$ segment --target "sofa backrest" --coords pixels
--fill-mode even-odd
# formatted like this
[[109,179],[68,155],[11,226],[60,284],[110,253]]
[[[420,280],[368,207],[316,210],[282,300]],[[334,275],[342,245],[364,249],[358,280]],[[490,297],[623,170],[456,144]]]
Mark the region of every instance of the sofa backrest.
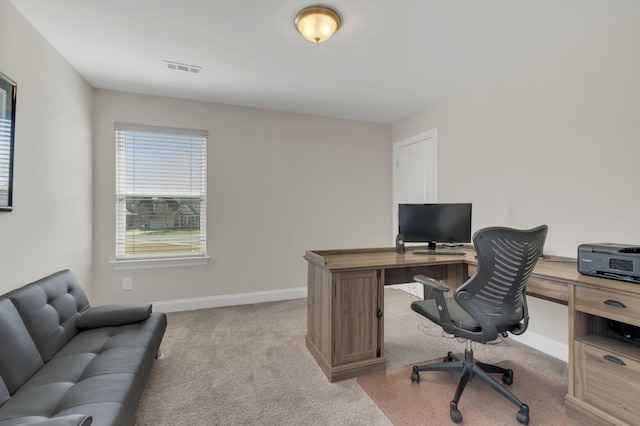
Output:
[[0,375],[2,379],[0,383],[0,405],[4,404],[15,391],[44,365],[42,358],[34,342],[26,328],[18,312],[13,304],[9,299],[2,297],[0,301],[0,343],[2,347],[0,351]]
[[10,299],[20,315],[44,362],[46,362],[77,334],[76,320],[80,313],[89,308],[89,303],[85,293],[70,270],[63,270],[5,294],[6,298]]

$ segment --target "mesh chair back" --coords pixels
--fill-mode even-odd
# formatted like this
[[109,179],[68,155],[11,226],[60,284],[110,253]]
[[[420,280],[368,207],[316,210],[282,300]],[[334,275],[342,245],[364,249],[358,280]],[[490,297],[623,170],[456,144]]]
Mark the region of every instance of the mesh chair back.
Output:
[[478,266],[475,274],[462,286],[455,293],[456,302],[478,322],[486,334],[482,340],[492,340],[497,338],[497,334],[508,331],[518,335],[525,331],[528,317],[525,294],[526,283],[542,253],[548,226],[543,225],[529,230],[522,230],[500,227],[487,228],[477,231],[474,235],[473,240],[477,255]]

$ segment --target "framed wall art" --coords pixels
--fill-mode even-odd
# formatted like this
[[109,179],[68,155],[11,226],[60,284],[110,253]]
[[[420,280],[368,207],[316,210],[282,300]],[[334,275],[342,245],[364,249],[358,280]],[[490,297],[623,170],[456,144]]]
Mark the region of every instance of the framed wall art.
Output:
[[15,122],[16,100],[17,87],[16,83],[0,72],[0,212],[5,211],[11,211],[13,207],[13,173],[14,156]]

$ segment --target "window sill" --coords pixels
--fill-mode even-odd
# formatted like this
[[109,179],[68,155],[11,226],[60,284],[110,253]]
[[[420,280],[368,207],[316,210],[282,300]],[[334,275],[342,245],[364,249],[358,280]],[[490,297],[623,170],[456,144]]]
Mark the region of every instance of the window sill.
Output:
[[114,270],[124,270],[147,269],[175,267],[192,266],[199,266],[206,265],[209,260],[209,256],[203,256],[199,257],[188,257],[166,258],[116,260],[110,262]]

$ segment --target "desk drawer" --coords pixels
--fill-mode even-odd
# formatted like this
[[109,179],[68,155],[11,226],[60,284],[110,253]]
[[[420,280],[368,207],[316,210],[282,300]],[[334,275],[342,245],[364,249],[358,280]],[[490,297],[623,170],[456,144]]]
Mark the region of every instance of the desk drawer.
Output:
[[527,283],[527,295],[536,296],[545,299],[564,304],[568,304],[569,294],[569,288],[568,284],[549,281],[539,278],[531,277]]
[[635,295],[608,290],[604,291],[596,288],[592,288],[576,286],[575,291],[575,308],[576,310],[638,326],[640,326],[640,297]]
[[640,392],[640,363],[634,359],[626,357],[614,352],[582,342],[576,341],[575,346],[576,365],[575,388],[577,398],[629,424],[637,424],[640,413],[640,406],[637,402],[637,397]]

